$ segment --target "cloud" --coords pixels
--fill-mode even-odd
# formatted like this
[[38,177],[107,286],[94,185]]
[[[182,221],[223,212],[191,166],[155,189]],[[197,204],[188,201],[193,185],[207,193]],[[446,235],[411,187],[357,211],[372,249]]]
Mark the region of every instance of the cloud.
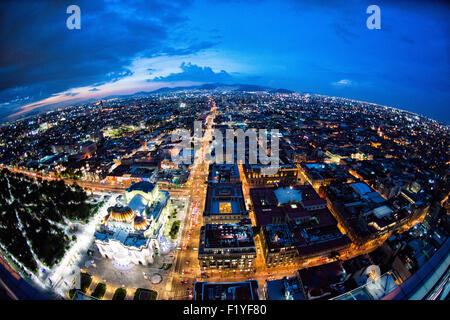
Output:
[[161,52],[168,56],[174,56],[174,55],[178,56],[187,55],[207,49],[215,46],[220,42],[216,41],[197,41],[199,40],[192,42],[186,46],[174,48],[175,47],[165,47],[161,49]]
[[[242,74],[235,72],[229,73],[225,71],[216,72],[210,67],[199,67],[198,63],[203,62],[208,64],[219,70],[226,66],[230,67],[234,70],[240,69],[242,65],[230,63],[227,59],[223,59],[210,52],[206,51],[185,56],[177,56],[165,55],[148,58],[135,59],[130,65],[126,66],[127,72],[119,73],[112,73],[108,74],[109,78],[116,81],[93,84],[86,86],[71,88],[61,92],[54,93],[49,96],[44,96],[37,101],[31,101],[23,102],[16,108],[10,108],[14,112],[7,117],[13,119],[36,109],[50,106],[59,106],[77,103],[90,99],[99,99],[111,95],[132,94],[136,92],[143,91],[149,92],[163,87],[192,86],[199,85],[210,81],[225,81],[229,78],[243,78]],[[149,79],[149,70],[152,70],[153,79]],[[14,89],[14,93],[22,92],[18,89]],[[173,79],[170,81],[165,81],[166,77]],[[75,98],[72,93],[75,93],[79,93]],[[182,61],[184,61],[191,61],[188,63]]]
[[334,82],[330,83],[334,86],[339,87],[347,87],[354,86],[356,83],[353,81],[346,79],[342,79],[336,82]]
[[[176,50],[169,45],[173,30],[188,20],[183,11],[189,7],[190,1],[176,0],[171,1],[157,0],[132,0],[125,3],[116,1],[94,1],[82,0],[76,2],[81,10],[81,30],[68,30],[66,24],[68,3],[50,0],[27,1],[25,6],[13,1],[0,1],[0,17],[2,24],[0,31],[0,41],[5,49],[0,52],[0,104],[16,99],[17,94],[30,96],[30,100],[37,101],[72,88],[97,85],[119,80],[130,75],[130,70],[126,68],[138,56],[155,56],[163,54],[163,49],[177,55]],[[212,44],[190,39],[177,43],[185,52],[195,52]],[[20,104],[10,104],[9,109],[17,108]]]
[[181,72],[177,73],[172,73],[166,76],[161,76],[151,79],[146,80],[149,81],[184,81],[211,82],[218,82],[229,83],[233,81],[233,76],[224,70],[218,72],[214,72],[212,68],[208,66],[199,66],[195,64],[187,63],[183,62],[180,66]]

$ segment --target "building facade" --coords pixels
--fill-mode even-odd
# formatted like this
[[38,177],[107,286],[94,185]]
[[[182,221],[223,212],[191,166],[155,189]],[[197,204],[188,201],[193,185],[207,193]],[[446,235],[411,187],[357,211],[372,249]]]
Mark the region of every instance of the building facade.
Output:
[[248,271],[253,271],[256,254],[255,244],[252,230],[251,221],[248,219],[239,223],[221,224],[207,224],[201,228],[198,258],[201,270],[220,269]]
[[140,264],[145,265],[153,263],[155,255],[164,254],[171,250],[172,244],[163,233],[163,228],[168,218],[171,208],[171,202],[169,192],[158,190],[157,185],[146,182],[141,182],[131,186],[127,190],[123,201],[119,199],[116,205],[108,209],[108,213],[98,227],[94,235],[96,244],[103,257],[113,260],[114,266],[119,269],[125,269],[129,268],[134,264]]

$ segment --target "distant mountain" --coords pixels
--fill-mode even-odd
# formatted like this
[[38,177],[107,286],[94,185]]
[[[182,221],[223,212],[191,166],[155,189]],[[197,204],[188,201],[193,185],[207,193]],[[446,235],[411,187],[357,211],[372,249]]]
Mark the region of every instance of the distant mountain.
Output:
[[123,95],[114,95],[102,98],[102,99],[123,98],[146,95],[157,94],[162,94],[166,93],[182,91],[187,90],[214,90],[221,91],[244,92],[248,92],[265,91],[271,93],[289,94],[295,92],[290,90],[281,88],[275,89],[270,87],[257,85],[247,84],[234,84],[212,83],[208,83],[206,84],[193,86],[171,87],[165,87],[157,89],[153,91],[145,92],[147,91],[142,91],[131,94]]
[[170,92],[174,92],[186,90],[192,90],[197,89],[201,86],[184,86],[182,87],[165,87],[149,92],[149,94],[166,93]]
[[280,89],[275,89],[268,92],[273,93],[286,94],[290,94],[294,93],[294,91],[282,88],[278,88]]
[[256,85],[246,84],[228,84],[216,83],[213,83],[209,84],[205,84],[199,87],[199,89],[210,90],[219,90],[238,91],[267,91],[271,89],[270,87]]

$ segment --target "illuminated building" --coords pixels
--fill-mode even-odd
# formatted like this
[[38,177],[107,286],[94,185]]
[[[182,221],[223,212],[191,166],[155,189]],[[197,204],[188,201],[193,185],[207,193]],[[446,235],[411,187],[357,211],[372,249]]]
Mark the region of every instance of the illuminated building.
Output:
[[302,163],[299,170],[300,172],[300,177],[306,182],[312,185],[316,190],[321,186],[325,186],[329,184],[334,181],[341,181],[343,182],[352,181],[355,179],[353,177],[344,166],[331,163]]
[[266,264],[269,267],[283,265],[293,263],[295,258],[298,256],[298,252],[295,246],[294,240],[289,229],[287,224],[270,224],[262,227],[261,236],[262,249]]
[[273,186],[277,184],[286,185],[292,185],[297,184],[299,175],[299,169],[297,164],[280,164],[278,171],[274,174],[270,175],[262,174],[261,171],[261,165],[244,164],[243,167],[244,179],[246,188],[267,187]]
[[210,184],[207,189],[205,208],[203,215],[203,224],[218,223],[237,223],[244,219],[248,218],[248,212],[245,206],[241,183],[219,183],[215,184]]
[[420,200],[413,200],[414,196],[406,190],[402,191],[399,196],[387,200],[363,182],[356,182],[347,184],[332,184],[324,188],[327,199],[328,207],[338,221],[340,226],[356,246],[361,247],[373,248],[380,245],[395,232],[401,232],[408,229],[414,224],[424,219],[430,205]]
[[247,219],[235,224],[207,224],[201,228],[199,249],[198,254],[199,263],[201,269],[231,269],[243,271],[253,271],[256,252],[251,223],[250,219]]
[[97,145],[95,142],[91,141],[87,141],[81,145],[81,153],[85,155],[89,158],[90,157],[95,153],[97,149]]
[[274,188],[263,188],[251,189],[250,196],[257,225],[262,226],[261,239],[267,266],[274,266],[282,264],[297,262],[302,263],[309,259],[320,260],[326,263],[333,253],[346,254],[350,247],[350,241],[348,237],[340,232],[337,226],[337,222],[328,210],[326,201],[320,198],[313,188],[309,185],[298,185],[289,187]]
[[171,202],[169,192],[158,190],[157,185],[146,182],[140,182],[129,187],[125,194],[125,201],[126,205],[119,204],[108,209],[108,215],[106,215],[95,233],[95,242],[102,256],[106,258],[113,259],[113,263],[116,268],[123,269],[127,269],[132,267],[132,263],[145,265],[153,263],[155,255],[160,253],[165,254],[171,249],[171,243],[166,238],[163,232],[163,227],[167,220],[171,206]]
[[231,164],[218,164],[214,163],[210,165],[209,170],[208,183],[212,184],[217,183],[235,183],[240,182],[240,176],[238,167],[237,163]]

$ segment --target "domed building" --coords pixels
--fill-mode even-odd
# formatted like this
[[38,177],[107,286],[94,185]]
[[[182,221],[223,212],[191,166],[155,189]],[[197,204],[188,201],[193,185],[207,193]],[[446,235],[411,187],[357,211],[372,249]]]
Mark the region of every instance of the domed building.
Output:
[[145,231],[150,225],[150,221],[147,219],[141,216],[135,216],[133,222],[133,229],[136,231]]
[[119,206],[117,206],[109,208],[109,212],[107,220],[109,221],[130,223],[133,219],[134,215],[135,215],[132,209],[127,206],[123,207]]
[[94,235],[96,244],[102,256],[109,259],[113,259],[113,264],[116,268],[124,270],[131,268],[135,264],[140,264],[145,265],[153,263],[155,254],[164,253],[170,250],[172,245],[162,233],[163,227],[166,223],[171,210],[171,205],[170,194],[166,191],[159,190],[156,184],[145,182],[139,182],[131,186],[127,189],[123,201],[108,209],[108,213],[98,227]]

